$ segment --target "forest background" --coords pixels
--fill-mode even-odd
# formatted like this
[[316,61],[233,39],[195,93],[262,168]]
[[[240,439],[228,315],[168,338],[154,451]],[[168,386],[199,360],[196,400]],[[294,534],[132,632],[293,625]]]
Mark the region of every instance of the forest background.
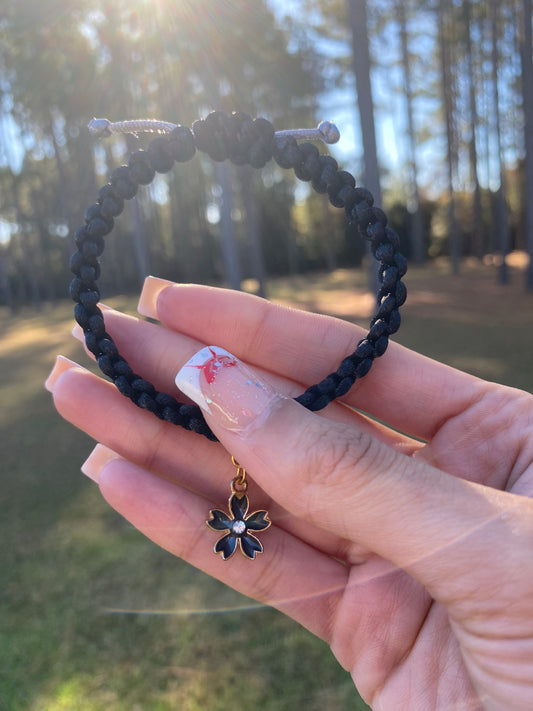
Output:
[[[533,253],[533,75],[531,55],[531,0],[407,0],[290,0],[185,0],[175,3],[164,0],[39,0],[0,1],[0,303],[15,311],[20,305],[64,298],[69,280],[68,261],[73,249],[72,233],[83,221],[84,212],[113,168],[127,160],[128,152],[146,144],[145,137],[120,136],[98,141],[85,128],[94,115],[116,120],[151,117],[188,125],[213,109],[238,110],[267,117],[277,129],[315,125],[323,118],[335,120],[345,136],[332,152],[384,206],[411,263],[447,256],[455,273],[466,255],[499,266],[499,280],[507,281],[506,255],[513,249]],[[102,294],[134,293],[148,272],[179,281],[226,284],[238,289],[247,278],[255,291],[266,294],[268,277],[359,265],[366,251],[352,227],[344,225],[343,214],[272,163],[260,172],[212,162],[200,156],[141,190],[117,225],[103,257]],[[525,286],[533,288],[533,269],[530,265]]]
[[[109,174],[150,137],[117,136],[100,140],[90,135],[86,125],[95,116],[118,120],[153,117],[187,125],[215,108],[266,116],[279,130],[334,120],[341,129],[341,142],[327,149],[384,205],[411,265],[399,343],[476,375],[533,392],[533,145],[533,80],[530,0],[87,0],[0,0],[0,710],[5,711],[225,711],[236,706],[271,711],[349,711],[368,709],[325,644],[278,612],[251,602],[153,545],[106,505],[95,486],[77,472],[95,442],[59,418],[43,385],[57,352],[79,360],[81,346],[71,338],[72,304],[67,297],[74,233]],[[256,291],[277,301],[365,323],[375,304],[366,284],[366,248],[339,210],[272,162],[259,172],[197,156],[138,192],[116,224],[102,257],[102,294],[109,306],[134,314],[140,283],[148,272],[180,281],[224,284]]]

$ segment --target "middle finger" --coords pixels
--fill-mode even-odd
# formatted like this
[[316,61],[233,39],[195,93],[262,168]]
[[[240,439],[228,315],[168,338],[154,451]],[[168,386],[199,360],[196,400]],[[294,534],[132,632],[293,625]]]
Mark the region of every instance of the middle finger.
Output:
[[[113,338],[122,356],[126,358],[133,369],[152,382],[157,389],[177,396],[178,400],[187,399],[175,388],[174,379],[179,368],[204,346],[217,344],[204,344],[193,338],[131,316],[127,316],[113,309],[105,308],[104,317],[106,328],[113,334]],[[392,447],[409,455],[423,446],[421,442],[398,432],[369,418],[363,414],[341,403],[333,402],[319,414],[336,421],[355,425]],[[301,384],[262,368],[255,367],[265,380],[276,390],[290,397],[294,397],[301,393]],[[84,338],[82,329],[77,325],[72,333],[83,343]]]
[[[178,484],[203,496],[206,500],[206,519],[210,508],[226,504],[230,494],[230,483],[235,474],[229,455],[220,445],[154,417],[152,413],[136,407],[119,393],[113,385],[84,369],[73,365],[58,377],[53,387],[54,402],[61,416],[126,459],[171,482]],[[278,526],[323,552],[351,563],[360,562],[367,558],[367,551],[333,534],[318,529],[307,522],[291,515],[279,504],[268,496],[255,484],[252,495],[254,508],[266,508]],[[280,491],[280,500],[287,495]]]

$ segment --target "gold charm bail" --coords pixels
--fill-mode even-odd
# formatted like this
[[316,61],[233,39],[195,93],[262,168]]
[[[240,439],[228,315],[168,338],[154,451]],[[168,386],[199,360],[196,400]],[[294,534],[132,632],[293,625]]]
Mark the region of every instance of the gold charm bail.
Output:
[[267,529],[271,524],[266,510],[260,510],[249,514],[249,502],[246,493],[248,486],[245,470],[232,455],[232,462],[238,471],[231,483],[231,490],[232,494],[229,500],[229,513],[219,509],[211,509],[210,518],[206,523],[213,530],[217,532],[226,532],[217,542],[214,547],[214,552],[221,555],[223,560],[229,559],[238,547],[243,555],[249,559],[255,559],[257,553],[263,552],[263,546],[261,542],[253,533]]
[[237,469],[237,474],[233,479],[231,483],[231,490],[233,494],[240,498],[246,493],[248,487],[248,483],[246,480],[246,472],[244,468],[239,463],[233,455],[231,458],[233,464]]

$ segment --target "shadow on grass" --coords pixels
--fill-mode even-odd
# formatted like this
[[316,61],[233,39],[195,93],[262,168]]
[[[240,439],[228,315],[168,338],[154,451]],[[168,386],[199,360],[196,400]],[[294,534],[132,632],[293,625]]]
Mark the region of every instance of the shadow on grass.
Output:
[[[531,367],[533,348],[533,294],[524,292],[523,270],[510,268],[511,283],[504,287],[497,283],[495,269],[478,266],[465,266],[460,277],[451,276],[442,265],[423,268],[412,268],[405,277],[408,290],[408,299],[402,310],[402,327],[393,339],[401,344],[435,359],[483,378],[533,392],[533,371]],[[326,314],[356,323],[364,328],[368,328],[369,321],[375,310],[375,296],[362,288],[361,273],[353,280],[358,291],[350,291],[346,282],[350,276],[342,270],[342,279],[333,279],[329,291],[314,288],[314,282],[297,289],[291,299],[290,288],[283,283],[279,291],[274,290],[275,299],[307,310]]]
[[2,470],[0,536],[0,565],[2,588],[0,607],[0,709],[7,711],[157,711],[242,708],[289,711],[301,707],[312,710],[360,708],[350,677],[337,664],[327,647],[284,616],[247,600],[150,543],[104,504],[96,486],[80,475],[79,467],[93,446],[89,438],[60,419],[43,384],[57,352],[88,363],[80,345],[71,338],[71,304],[2,322],[0,356],[2,361],[0,439],[2,443]]
[[[71,304],[62,304],[36,315],[29,313],[11,321],[0,318],[2,473],[0,535],[0,566],[2,585],[0,620],[0,708],[9,711],[156,711],[243,708],[252,707],[270,711],[363,709],[348,675],[339,668],[326,646],[276,612],[259,607],[155,547],[109,509],[91,482],[82,480],[78,469],[93,445],[87,437],[59,419],[42,385],[57,352],[89,362],[71,336]],[[513,283],[507,288],[497,287],[493,270],[469,268],[457,279],[432,266],[406,275],[409,294],[397,340],[428,355],[481,376],[533,391],[531,356],[533,345],[533,296],[523,294],[521,273],[513,272]],[[367,324],[372,304],[351,292],[352,280],[364,292],[364,274],[345,271],[306,280],[279,280],[270,287],[275,299]],[[118,299],[109,303],[124,310],[135,310],[134,300]]]

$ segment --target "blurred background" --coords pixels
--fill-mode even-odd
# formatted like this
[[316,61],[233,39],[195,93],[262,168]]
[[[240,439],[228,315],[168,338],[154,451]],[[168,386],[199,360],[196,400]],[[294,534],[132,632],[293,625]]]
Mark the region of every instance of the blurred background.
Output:
[[[235,705],[271,709],[366,709],[326,647],[291,622],[236,595],[145,541],[100,500],[97,490],[77,474],[93,443],[61,421],[41,386],[58,352],[89,364],[78,343],[71,343],[71,304],[66,300],[73,233],[112,169],[150,139],[128,135],[96,140],[85,128],[94,115],[116,121],[149,117],[187,125],[214,109],[243,111],[270,119],[277,130],[314,126],[322,119],[334,120],[342,132],[340,143],[328,149],[385,208],[410,263],[404,322],[396,340],[471,373],[532,391],[533,295],[533,82],[530,0],[91,0],[0,0],[0,531],[0,710],[223,710]],[[275,300],[366,324],[373,308],[366,248],[338,210],[271,162],[260,172],[196,156],[138,193],[117,222],[102,258],[102,295],[110,305],[134,313],[139,287],[147,273],[179,281],[210,283],[248,290]]]

